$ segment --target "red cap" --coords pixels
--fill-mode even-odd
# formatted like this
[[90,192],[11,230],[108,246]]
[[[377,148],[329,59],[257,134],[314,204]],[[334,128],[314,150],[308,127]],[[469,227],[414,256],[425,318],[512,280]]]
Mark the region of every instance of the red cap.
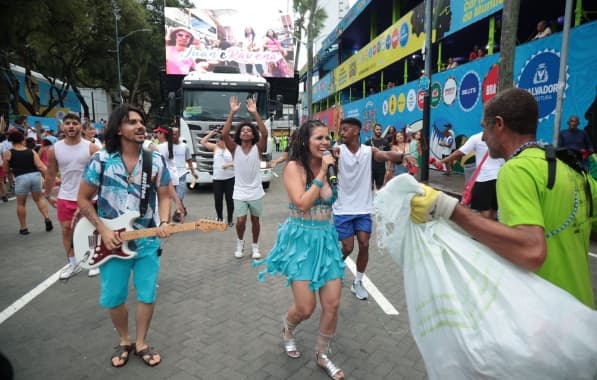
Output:
[[160,132],[164,133],[164,134],[168,135],[170,132],[167,128],[160,126],[158,127],[154,130],[155,133]]

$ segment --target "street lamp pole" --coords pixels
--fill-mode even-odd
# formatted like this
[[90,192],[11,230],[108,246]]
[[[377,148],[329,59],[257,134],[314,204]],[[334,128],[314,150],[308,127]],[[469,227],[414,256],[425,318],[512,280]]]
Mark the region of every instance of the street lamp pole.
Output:
[[120,52],[119,48],[121,40],[119,39],[118,21],[120,18],[120,9],[116,1],[114,0],[112,2],[112,8],[114,16],[115,22],[115,36],[116,50],[117,64],[118,86],[119,101],[121,105],[123,103],[122,88],[121,74],[120,67]]
[[140,32],[150,32],[150,29],[140,29],[134,30],[121,37],[119,35],[118,22],[120,18],[120,9],[116,1],[112,0],[112,8],[115,20],[115,34],[116,52],[117,64],[118,86],[119,101],[121,105],[123,103],[122,86],[122,82],[120,64],[120,45],[123,40],[128,37],[135,33]]

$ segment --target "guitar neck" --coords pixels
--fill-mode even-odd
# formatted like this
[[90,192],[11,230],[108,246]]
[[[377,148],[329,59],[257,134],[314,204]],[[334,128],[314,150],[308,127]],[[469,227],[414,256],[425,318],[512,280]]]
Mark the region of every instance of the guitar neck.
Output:
[[[138,230],[134,230],[121,232],[119,236],[122,241],[126,241],[133,240],[146,237],[152,237],[157,235],[157,227]],[[196,223],[191,222],[189,223],[170,225],[167,227],[170,234],[188,231],[192,231],[196,229]]]

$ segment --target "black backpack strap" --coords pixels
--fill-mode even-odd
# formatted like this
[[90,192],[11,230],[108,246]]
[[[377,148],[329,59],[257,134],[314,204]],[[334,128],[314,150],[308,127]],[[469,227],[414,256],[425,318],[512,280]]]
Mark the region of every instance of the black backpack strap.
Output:
[[150,197],[152,196],[151,176],[152,166],[152,152],[148,150],[142,149],[142,166],[141,189],[140,212],[141,216],[145,215],[147,211]]
[[547,188],[551,190],[555,184],[556,164],[556,151],[554,145],[545,145],[544,148],[545,152],[545,156],[548,166],[548,175]]

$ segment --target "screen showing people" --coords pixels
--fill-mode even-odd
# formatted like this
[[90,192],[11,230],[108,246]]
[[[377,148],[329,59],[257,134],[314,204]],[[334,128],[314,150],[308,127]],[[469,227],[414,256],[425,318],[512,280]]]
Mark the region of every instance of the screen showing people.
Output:
[[213,72],[216,67],[223,66],[234,67],[226,71],[265,77],[293,77],[294,55],[293,23],[289,15],[279,11],[285,7],[285,3],[279,7],[268,7],[268,10],[258,7],[242,9],[238,8],[220,9],[180,8],[165,7],[165,26],[166,68],[167,74],[184,75],[194,71]]

